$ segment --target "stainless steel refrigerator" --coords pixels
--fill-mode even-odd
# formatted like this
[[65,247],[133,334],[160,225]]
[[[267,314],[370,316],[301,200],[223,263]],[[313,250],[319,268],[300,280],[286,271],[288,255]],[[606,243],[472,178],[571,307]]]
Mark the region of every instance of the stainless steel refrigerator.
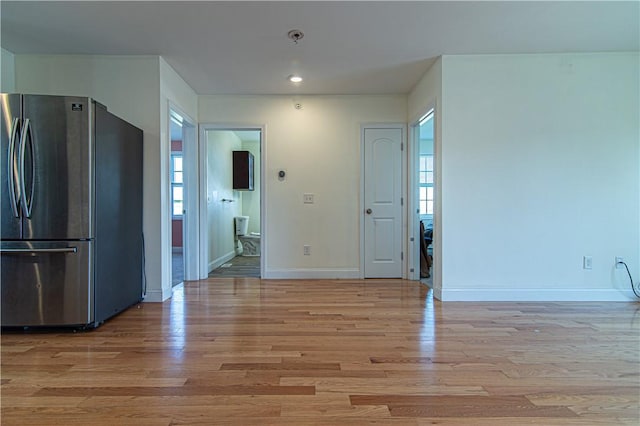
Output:
[[67,326],[80,327],[94,327],[142,299],[143,282],[142,189],[142,131],[112,114],[104,107],[90,98],[37,95],[1,94],[1,197],[0,201],[1,217],[1,326],[7,327]]

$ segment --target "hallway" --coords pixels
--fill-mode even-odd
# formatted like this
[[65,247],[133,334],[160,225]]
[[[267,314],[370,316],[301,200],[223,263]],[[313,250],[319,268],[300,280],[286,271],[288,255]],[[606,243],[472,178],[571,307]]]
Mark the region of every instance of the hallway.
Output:
[[184,281],[184,265],[183,256],[182,252],[172,252],[172,286],[179,284]]
[[237,256],[228,262],[222,265],[209,273],[209,278],[224,277],[247,277],[260,278],[260,256]]

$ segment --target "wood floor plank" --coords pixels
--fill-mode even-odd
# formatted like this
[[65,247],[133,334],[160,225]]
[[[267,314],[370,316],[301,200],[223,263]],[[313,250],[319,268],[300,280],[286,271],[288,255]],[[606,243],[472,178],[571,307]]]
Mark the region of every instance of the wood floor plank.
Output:
[[88,398],[87,396],[71,397],[49,397],[27,398],[22,396],[18,397],[14,396],[2,395],[3,405],[10,407],[77,407]]
[[342,369],[338,370],[294,370],[262,371],[246,371],[246,379],[268,377],[273,377],[279,379],[287,377],[310,377],[315,378],[330,377],[339,378],[337,377],[366,378],[384,378],[388,376],[385,371],[366,370],[346,370]]
[[315,387],[311,386],[248,385],[201,386],[196,385],[192,386],[184,385],[186,386],[146,387],[129,386],[125,387],[44,387],[33,396],[79,396],[83,395],[92,396],[182,396],[205,395],[311,395],[315,394]]
[[352,405],[387,405],[392,416],[405,417],[472,417],[476,418],[487,417],[576,417],[575,413],[563,406],[537,406],[523,396],[511,396],[503,397],[468,395],[461,396],[391,395],[378,395],[374,396],[360,395],[351,395],[351,401]]
[[168,426],[172,424],[171,417],[155,416],[150,416],[143,418],[128,418],[108,419],[99,415],[95,415],[82,411],[73,413],[57,412],[52,412],[44,410],[20,409],[8,409],[2,411],[2,424],[5,426],[22,425],[27,426],[85,426],[89,425],[96,426],[112,426],[116,424],[119,426]]
[[309,417],[314,418],[329,417],[336,418],[335,423],[341,423],[343,419],[357,417],[371,417],[379,419],[388,419],[391,415],[387,406],[354,406],[347,404],[292,404],[284,402],[280,411],[282,417]]
[[122,407],[158,407],[158,411],[165,405],[178,406],[207,406],[211,405],[226,406],[245,406],[249,408],[258,405],[267,405],[271,406],[284,404],[301,405],[315,404],[320,405],[338,405],[351,406],[350,401],[347,395],[322,394],[308,395],[287,395],[285,399],[280,395],[218,395],[209,394],[205,395],[184,395],[178,396],[174,395],[152,396],[90,396],[77,405],[82,408],[103,407],[117,408]]
[[577,415],[567,407],[548,407],[497,405],[484,405],[449,404],[451,405],[418,406],[410,405],[392,405],[388,407],[392,417],[453,417],[479,418],[486,417],[508,417],[512,418],[535,417],[537,418],[544,417],[560,418],[565,417],[577,417]]
[[418,426],[446,425],[501,426],[519,426],[524,425],[557,426],[610,426],[614,425],[629,426],[637,426],[637,419],[621,418],[612,418],[608,420],[590,418],[586,421],[585,418],[575,417],[556,418],[550,417],[482,417],[478,418],[460,417],[425,417],[423,418],[400,418],[406,420],[414,420]]
[[92,331],[76,333],[64,330],[19,332],[2,330],[0,384],[2,425],[176,425],[180,424],[279,425],[461,425],[636,425],[640,423],[640,323],[634,303],[440,303],[421,283],[399,280],[276,280],[213,278],[177,286],[174,297],[163,303],[144,303],[119,315]]

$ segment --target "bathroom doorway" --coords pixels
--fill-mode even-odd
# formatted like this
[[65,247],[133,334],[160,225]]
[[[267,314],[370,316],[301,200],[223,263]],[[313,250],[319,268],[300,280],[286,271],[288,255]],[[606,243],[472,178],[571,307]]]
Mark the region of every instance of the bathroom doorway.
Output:
[[201,128],[201,187],[204,193],[201,198],[205,201],[201,207],[201,227],[204,231],[203,239],[205,246],[201,253],[201,265],[205,265],[204,277],[261,277],[264,263],[263,200],[263,129],[259,127],[226,127],[204,124]]

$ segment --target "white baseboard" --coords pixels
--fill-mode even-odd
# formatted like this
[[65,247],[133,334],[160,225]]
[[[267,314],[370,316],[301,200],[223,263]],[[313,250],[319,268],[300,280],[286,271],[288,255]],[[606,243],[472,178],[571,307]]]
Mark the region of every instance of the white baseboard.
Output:
[[341,268],[337,269],[319,268],[309,268],[307,269],[299,268],[293,269],[278,269],[266,270],[263,277],[265,279],[360,279],[360,271],[356,268]]
[[148,290],[143,300],[143,302],[162,302],[166,300],[171,296],[171,292],[169,292],[166,296],[164,295],[162,290]]
[[236,255],[235,250],[234,250],[220,257],[209,263],[208,267],[208,271],[210,272],[219,267],[223,264],[234,258]]
[[433,293],[433,297],[437,299],[438,300],[442,301],[442,289],[439,287],[435,287],[435,285],[432,289]]
[[614,289],[495,289],[478,288],[474,289],[442,289],[440,294],[434,293],[435,297],[442,301],[447,301],[506,302],[590,302],[625,302],[634,300],[633,295],[629,289],[629,293]]

